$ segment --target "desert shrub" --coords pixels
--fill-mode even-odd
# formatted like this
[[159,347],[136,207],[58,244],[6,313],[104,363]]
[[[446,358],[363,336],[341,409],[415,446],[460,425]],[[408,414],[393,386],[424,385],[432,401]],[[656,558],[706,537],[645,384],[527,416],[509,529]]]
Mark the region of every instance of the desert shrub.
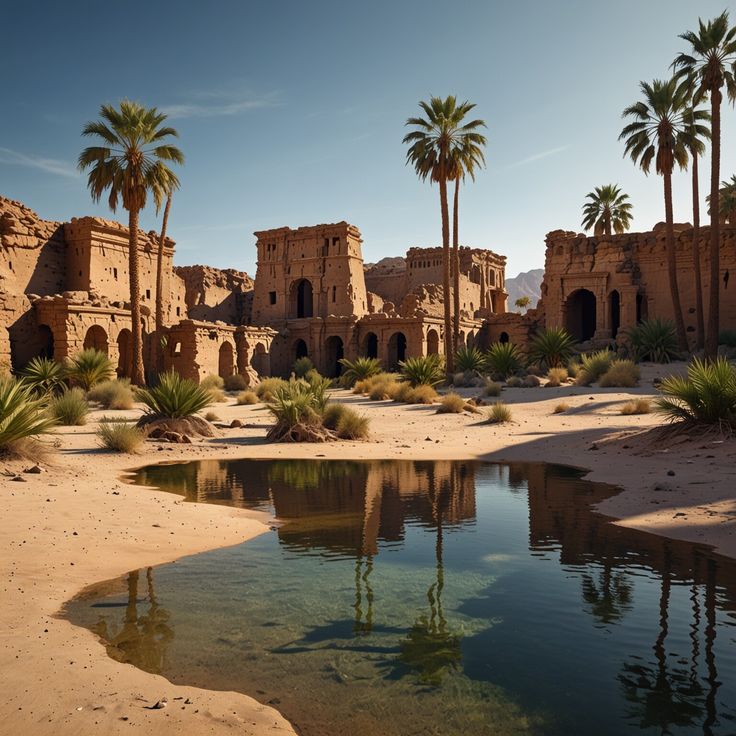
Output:
[[581,365],[578,357],[569,361],[567,365],[567,370],[569,378],[573,379],[577,378],[579,374],[581,369]]
[[474,347],[462,347],[457,352],[455,356],[455,366],[458,371],[462,373],[469,372],[479,372],[483,370],[485,366],[485,357],[481,351]]
[[104,409],[131,409],[133,406],[134,398],[129,379],[119,379],[103,381],[92,387],[87,393],[87,398],[92,401],[98,402]]
[[329,398],[329,390],[332,386],[332,380],[322,376],[317,372],[310,374],[310,378],[306,382],[315,398],[319,407],[319,411],[322,412],[326,405]]
[[518,388],[523,386],[523,378],[516,376],[512,376],[507,379],[506,383],[507,387],[512,388]]
[[233,374],[224,379],[224,390],[233,392],[246,390],[248,386],[248,382],[244,376],[240,374]]
[[259,399],[266,402],[272,400],[277,390],[282,388],[288,383],[283,379],[275,377],[269,377],[261,380],[259,384],[256,386],[255,393]]
[[570,409],[570,404],[563,402],[561,402],[554,407],[553,412],[554,414],[558,414],[566,412]]
[[356,382],[363,381],[382,372],[381,362],[376,358],[360,357],[353,361],[344,358],[340,360],[343,369],[340,378],[340,383],[346,388],[351,388],[355,386]]
[[189,379],[184,379],[177,372],[171,371],[159,375],[157,385],[149,388],[142,388],[138,390],[138,399],[147,406],[149,415],[160,418],[177,419],[190,417],[208,407],[212,402],[211,391]]
[[123,422],[112,422],[104,421],[100,423],[96,433],[102,447],[114,451],[131,454],[135,453],[140,446],[144,441],[146,436],[144,431],[137,427]]
[[506,343],[496,342],[491,345],[485,357],[485,361],[486,369],[493,375],[505,379],[517,372],[523,366],[523,355],[516,345],[512,343]]
[[89,407],[84,391],[77,387],[74,387],[55,397],[49,402],[49,412],[55,419],[57,423],[63,426],[81,426],[86,424]]
[[106,354],[93,348],[89,348],[82,351],[70,359],[66,367],[66,373],[72,382],[87,391],[97,383],[111,379],[114,375],[114,369],[112,363]]
[[501,395],[502,388],[501,384],[490,380],[486,380],[484,387],[484,392],[486,396],[491,397],[496,397]]
[[390,386],[389,396],[393,401],[403,403],[411,403],[411,397],[413,392],[413,388],[409,382],[396,382]]
[[211,403],[223,403],[227,401],[227,397],[223,389],[215,388],[214,387],[207,390],[210,396]]
[[426,356],[419,356],[408,358],[404,361],[399,361],[400,371],[405,381],[409,382],[414,387],[422,385],[431,386],[437,386],[445,380],[445,371],[444,358],[436,354],[431,354]]
[[322,441],[335,437],[322,425],[322,415],[327,405],[327,395],[324,383],[316,381],[311,382],[301,379],[294,379],[277,389],[272,400],[267,403],[268,409],[275,418],[277,423],[268,431],[268,439],[279,441]]
[[200,381],[199,385],[204,389],[211,390],[209,389],[221,390],[224,388],[225,382],[223,378],[218,375],[210,374],[204,378]]
[[443,396],[436,413],[461,413],[464,411],[466,404],[465,400],[459,395],[451,392]]
[[512,421],[512,414],[510,408],[505,403],[498,401],[491,406],[486,413],[486,419],[487,423],[504,423]]
[[541,383],[540,379],[536,375],[530,374],[526,376],[526,377],[522,379],[522,387],[527,388],[540,387]]
[[292,367],[292,371],[296,378],[304,378],[310,370],[314,370],[314,366],[310,358],[303,356],[303,357],[296,359]]
[[221,419],[217,413],[213,411],[209,411],[204,414],[204,419],[209,422],[220,421]]
[[342,439],[349,439],[353,440],[360,439],[365,439],[369,433],[369,418],[360,414],[350,407],[345,406],[337,422],[335,429],[338,437]]
[[322,422],[325,427],[332,430],[335,430],[341,417],[349,407],[343,404],[337,403],[328,403],[322,413]]
[[26,385],[31,387],[34,394],[45,396],[50,396],[60,393],[64,387],[64,383],[65,373],[62,365],[53,359],[37,357],[30,360],[21,373]]
[[560,387],[568,378],[568,370],[564,367],[554,367],[549,369],[547,376],[547,380],[546,387]]
[[731,348],[736,348],[736,330],[723,330],[719,332],[718,341],[719,345],[724,345]]
[[609,370],[615,356],[610,350],[600,350],[592,353],[581,355],[581,367],[576,378],[576,384],[586,386],[599,380],[601,376]]
[[458,387],[470,387],[479,386],[484,384],[484,379],[479,372],[473,371],[458,372],[453,376],[452,385]]
[[622,405],[619,412],[623,415],[632,415],[647,414],[651,412],[651,403],[650,399],[644,398],[641,398],[629,401]]
[[252,405],[258,403],[258,396],[254,391],[250,390],[246,390],[239,393],[236,399],[236,405]]
[[627,338],[629,349],[634,358],[639,361],[644,360],[660,363],[667,363],[677,356],[678,350],[678,343],[675,326],[670,320],[652,319],[638,324],[627,331]]
[[631,388],[638,384],[640,376],[640,369],[632,360],[614,360],[608,370],[599,378],[599,387],[624,387]]
[[536,363],[547,368],[557,368],[565,365],[570,359],[575,341],[565,329],[560,327],[542,329],[535,336],[531,342],[529,350],[529,358],[531,362]]
[[410,388],[411,390],[405,400],[405,403],[416,404],[432,404],[439,397],[434,387],[424,384]]
[[656,410],[664,415],[667,420],[691,426],[717,426],[724,430],[731,432],[736,428],[736,369],[722,356],[713,361],[707,362],[696,359],[688,366],[687,377],[671,376],[663,380],[659,386],[662,396],[656,400]]
[[16,380],[11,377],[0,378],[0,454],[27,456],[31,439],[45,433],[56,424],[55,418],[47,412],[44,399],[35,395],[32,387],[23,380]]
[[367,386],[367,394],[370,400],[375,401],[390,399],[394,398],[395,392],[403,385],[409,385],[400,383],[393,377],[389,377],[389,374],[382,374],[373,379]]

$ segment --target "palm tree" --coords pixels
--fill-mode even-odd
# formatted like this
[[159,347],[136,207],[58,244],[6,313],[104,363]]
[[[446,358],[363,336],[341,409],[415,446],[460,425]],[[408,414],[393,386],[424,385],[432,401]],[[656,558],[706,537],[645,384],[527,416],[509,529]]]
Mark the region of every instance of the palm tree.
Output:
[[444,312],[444,348],[448,376],[454,372],[451,334],[450,287],[450,249],[447,183],[454,176],[453,153],[464,135],[480,125],[483,121],[474,121],[461,126],[463,118],[473,105],[467,102],[458,105],[454,95],[444,99],[432,96],[429,103],[421,100],[419,104],[427,118],[410,117],[405,124],[416,128],[403,137],[403,143],[410,144],[407,154],[407,163],[411,163],[420,179],[438,183],[440,196],[442,229]]
[[131,379],[134,384],[143,385],[144,378],[139,271],[138,232],[139,214],[146,204],[147,194],[151,193],[158,209],[167,194],[179,185],[178,179],[164,162],[183,163],[184,157],[180,150],[165,141],[172,136],[178,136],[177,131],[170,127],[161,127],[167,116],[154,108],[146,108],[135,102],[123,99],[118,109],[111,105],[101,105],[100,120],[86,124],[81,135],[99,138],[101,145],[84,148],[77,162],[81,171],[89,168],[88,184],[93,200],[98,201],[105,192],[109,190],[108,203],[113,212],[117,209],[118,201],[122,199],[122,206],[129,212],[129,271],[133,365]]
[[[721,223],[736,224],[736,175],[732,175],[731,180],[722,181],[719,190],[719,199],[718,203],[719,211],[719,219]],[[706,196],[706,200],[709,206],[709,214],[710,212],[710,196]]]
[[712,142],[710,196],[712,205],[710,216],[710,256],[711,262],[708,322],[705,343],[706,357],[715,358],[718,346],[720,289],[720,248],[719,193],[721,142],[721,117],[722,89],[725,85],[729,100],[733,103],[736,98],[736,27],[729,28],[728,12],[724,11],[721,15],[705,24],[700,18],[698,31],[689,31],[679,36],[691,45],[690,54],[682,53],[677,56],[672,65],[679,73],[694,81],[695,86],[693,99],[696,104],[706,97],[710,98],[711,112],[711,138]]
[[155,320],[156,342],[156,353],[155,360],[156,372],[160,373],[164,371],[163,358],[163,326],[164,318],[163,314],[164,310],[163,287],[163,259],[168,221],[173,195],[173,189],[167,193],[166,203],[164,209],[157,256],[156,285]]
[[[466,175],[475,181],[475,169],[485,165],[485,160],[482,147],[486,145],[486,138],[476,130],[481,127],[486,127],[483,120],[475,120],[463,126],[463,131],[452,151],[453,168],[452,175],[454,182],[453,215],[452,273],[453,283],[453,314],[452,355],[456,355],[459,347],[460,319],[460,266],[458,233],[459,227],[459,188],[460,182],[465,180]],[[473,108],[474,104],[468,105],[468,111]]]
[[[684,131],[686,127],[688,104],[687,89],[673,78],[667,81],[655,80],[650,84],[643,81],[640,86],[644,99],[626,108],[622,117],[635,119],[622,130],[618,140],[625,140],[625,153],[648,174],[652,161],[655,161],[656,173],[663,177],[666,227],[666,245],[671,296],[679,346],[682,351],[688,348],[677,280],[677,268],[673,224],[672,191],[672,174],[676,163],[681,169],[687,165],[688,153]],[[701,120],[702,111],[693,112],[695,120]]]
[[621,234],[630,228],[632,217],[631,213],[632,205],[628,202],[629,196],[621,191],[619,185],[609,184],[596,188],[586,196],[587,201],[583,207],[583,216],[582,226],[587,230],[593,229],[596,236],[601,235],[611,236],[613,229],[617,234]]

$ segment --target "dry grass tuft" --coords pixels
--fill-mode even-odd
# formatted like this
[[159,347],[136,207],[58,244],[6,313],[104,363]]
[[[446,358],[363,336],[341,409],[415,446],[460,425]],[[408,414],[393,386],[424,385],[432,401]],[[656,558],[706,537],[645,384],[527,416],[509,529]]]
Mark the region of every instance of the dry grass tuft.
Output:
[[512,414],[510,409],[504,402],[498,401],[492,405],[486,414],[486,419],[487,423],[495,424],[511,422],[512,420]]
[[101,445],[105,448],[114,451],[132,454],[136,452],[145,439],[146,435],[144,431],[135,426],[132,426],[124,422],[101,422],[96,433]]
[[501,395],[502,389],[502,385],[494,381],[487,380],[484,386],[484,390],[485,396],[492,397],[497,397]]
[[369,418],[360,414],[350,407],[343,406],[335,428],[338,437],[342,439],[356,440],[368,438],[369,430]]
[[614,360],[607,372],[600,377],[599,384],[600,387],[625,387],[629,388],[634,387],[638,384],[640,377],[640,369],[632,360]]
[[442,397],[440,404],[437,409],[437,413],[461,413],[465,410],[466,404],[465,400],[459,395],[457,393],[451,392]]
[[258,403],[258,396],[254,391],[250,390],[240,392],[236,398],[236,405],[253,405]]
[[571,408],[569,404],[565,402],[561,402],[554,407],[553,412],[554,414],[558,414],[563,413],[567,411]]
[[217,413],[213,411],[209,411],[204,415],[204,419],[209,422],[220,421],[221,419],[217,414]]
[[92,401],[98,402],[104,409],[118,410],[129,409],[133,408],[134,401],[134,397],[129,379],[119,379],[117,380],[109,380],[98,383],[91,388],[87,393],[87,398]]
[[622,405],[619,412],[623,415],[633,415],[648,414],[652,412],[651,400],[646,398],[641,398],[629,401]]
[[546,387],[558,387],[562,385],[562,383],[566,382],[568,378],[568,372],[567,368],[561,367],[556,367],[549,370],[546,377],[547,379]]
[[248,382],[244,376],[240,374],[233,374],[224,379],[224,390],[233,392],[245,390],[248,386]]
[[63,426],[82,426],[86,424],[89,411],[89,406],[86,399],[84,391],[79,387],[75,387],[52,399],[49,405],[49,412],[56,419],[57,423]]

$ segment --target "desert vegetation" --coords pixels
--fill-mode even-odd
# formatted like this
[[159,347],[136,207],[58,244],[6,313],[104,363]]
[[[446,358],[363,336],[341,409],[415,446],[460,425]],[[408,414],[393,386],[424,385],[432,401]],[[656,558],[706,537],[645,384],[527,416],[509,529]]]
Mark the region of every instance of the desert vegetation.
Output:
[[0,455],[10,458],[30,459],[39,456],[37,437],[46,433],[56,424],[56,420],[49,414],[45,401],[37,396],[32,386],[23,381],[7,376],[0,379]]

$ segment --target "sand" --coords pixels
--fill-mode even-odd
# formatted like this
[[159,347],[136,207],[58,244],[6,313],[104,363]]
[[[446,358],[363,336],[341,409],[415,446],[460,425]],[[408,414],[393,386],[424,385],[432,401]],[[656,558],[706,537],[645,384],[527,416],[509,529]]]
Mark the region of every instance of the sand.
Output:
[[[540,388],[504,390],[503,398],[513,411],[513,424],[486,425],[478,415],[437,415],[433,407],[376,402],[341,391],[338,397],[371,417],[372,436],[369,441],[300,445],[268,444],[264,438],[270,419],[262,406],[235,406],[232,399],[213,408],[225,423],[237,417],[249,427],[221,430],[219,437],[181,446],[147,442],[144,452],[134,457],[105,452],[97,447],[93,421],[101,415],[138,416],[140,412],[93,412],[88,426],[58,429],[54,438],[58,447],[40,475],[19,472],[25,483],[1,475],[0,574],[3,595],[0,610],[0,679],[5,697],[0,702],[0,730],[4,734],[62,735],[67,734],[293,734],[290,724],[275,711],[242,694],[175,686],[163,678],[111,660],[93,633],[56,617],[64,603],[88,585],[125,574],[129,570],[171,561],[185,555],[242,542],[268,529],[268,517],[223,506],[186,504],[173,495],[126,484],[119,478],[126,469],[165,460],[208,458],[363,458],[524,460],[558,462],[589,469],[591,479],[619,484],[624,490],[600,506],[600,512],[616,517],[620,524],[672,537],[709,544],[725,556],[736,557],[736,471],[731,460],[736,442],[712,436],[654,442],[651,431],[662,423],[656,415],[621,416],[619,406],[632,397],[656,395],[651,380],[680,368],[646,366],[639,389]],[[17,473],[33,463],[0,463],[0,471]],[[553,408],[563,400],[572,407],[556,415]]]

